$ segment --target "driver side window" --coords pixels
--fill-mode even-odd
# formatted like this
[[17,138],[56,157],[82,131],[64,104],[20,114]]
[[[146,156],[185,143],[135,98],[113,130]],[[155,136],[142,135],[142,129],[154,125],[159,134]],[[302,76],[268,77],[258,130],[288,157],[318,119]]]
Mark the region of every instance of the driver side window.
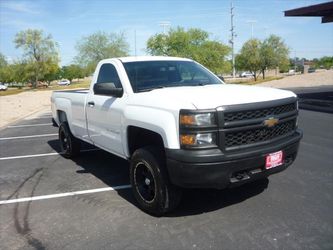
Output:
[[195,67],[187,65],[181,65],[179,68],[181,76],[184,82],[201,81],[209,81],[209,78],[203,72],[199,72],[198,74],[198,70]]
[[122,87],[121,82],[116,69],[113,64],[107,63],[105,64],[103,64],[100,68],[99,73],[96,84],[103,83],[113,83],[117,89]]

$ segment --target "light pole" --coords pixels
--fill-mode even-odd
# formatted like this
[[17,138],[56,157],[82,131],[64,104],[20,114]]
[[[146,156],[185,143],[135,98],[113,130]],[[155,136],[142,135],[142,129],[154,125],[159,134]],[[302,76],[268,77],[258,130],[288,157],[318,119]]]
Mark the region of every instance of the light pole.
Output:
[[136,28],[134,31],[134,42],[135,50],[134,48],[135,52],[135,58],[137,55],[137,41]]
[[163,26],[163,34],[166,35],[166,28],[171,26],[171,22],[169,21],[162,21],[160,22],[159,23],[159,24],[162,28]]
[[251,27],[251,39],[253,39],[254,24],[258,22],[255,20],[247,20],[246,23],[250,23]]

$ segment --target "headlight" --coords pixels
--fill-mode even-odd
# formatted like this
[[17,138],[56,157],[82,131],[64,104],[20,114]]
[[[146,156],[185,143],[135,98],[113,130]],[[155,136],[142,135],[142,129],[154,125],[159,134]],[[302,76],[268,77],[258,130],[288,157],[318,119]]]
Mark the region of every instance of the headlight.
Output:
[[181,110],[179,118],[179,133],[180,146],[183,148],[209,148],[217,146],[217,139],[218,129],[217,116],[214,110],[210,111],[206,110]]
[[188,114],[182,114],[181,112],[180,117],[180,126],[196,126],[194,127],[203,126],[212,126],[216,125],[216,122],[215,113],[206,113]]
[[196,134],[181,134],[180,137],[180,142],[182,146],[189,147],[196,147],[215,146],[216,144],[216,134],[214,133],[198,133]]

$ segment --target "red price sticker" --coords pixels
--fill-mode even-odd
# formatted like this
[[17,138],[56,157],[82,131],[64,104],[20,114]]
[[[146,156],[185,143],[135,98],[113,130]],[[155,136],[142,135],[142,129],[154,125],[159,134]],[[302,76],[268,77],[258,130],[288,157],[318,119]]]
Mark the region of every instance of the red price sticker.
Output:
[[283,152],[281,151],[277,151],[279,152],[272,153],[266,156],[266,166],[265,164],[266,169],[270,169],[278,166],[283,164]]

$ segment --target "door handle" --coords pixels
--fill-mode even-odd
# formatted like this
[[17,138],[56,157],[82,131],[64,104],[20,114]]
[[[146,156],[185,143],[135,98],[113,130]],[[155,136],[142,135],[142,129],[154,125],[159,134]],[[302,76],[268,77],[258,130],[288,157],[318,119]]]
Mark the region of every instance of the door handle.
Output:
[[94,107],[95,105],[96,104],[92,101],[90,101],[87,103],[89,107]]

